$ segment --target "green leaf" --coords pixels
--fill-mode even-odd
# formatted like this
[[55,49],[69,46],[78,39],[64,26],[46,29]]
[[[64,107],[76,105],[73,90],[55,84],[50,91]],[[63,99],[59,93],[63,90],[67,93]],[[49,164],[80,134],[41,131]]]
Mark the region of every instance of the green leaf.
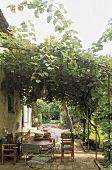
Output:
[[26,21],[22,21],[21,25],[23,29],[26,29],[28,27],[26,23],[24,22]]
[[52,6],[53,8],[53,5],[51,3],[47,9],[47,12],[52,12],[53,10]]
[[68,37],[67,34],[64,34],[63,37],[64,40],[66,41]]
[[59,4],[60,9],[64,9],[64,5],[63,4]]
[[95,84],[91,83],[90,83],[86,86],[91,87]]
[[22,39],[22,35],[18,34],[17,37],[17,38]]
[[56,18],[59,19],[63,19],[63,16],[59,10],[56,10],[54,14],[54,16],[58,17]]
[[46,7],[47,7],[48,2],[46,0],[44,3],[43,1],[43,6]]
[[29,19],[28,22],[30,25],[30,26],[34,27],[34,25]]
[[23,0],[22,3],[23,5],[27,5],[27,0]]
[[50,14],[47,18],[47,23],[48,23],[52,20],[52,16]]
[[23,11],[24,7],[21,3],[20,5],[19,3],[18,8],[19,11]]
[[44,73],[37,73],[42,77],[44,77]]
[[36,80],[36,83],[40,83],[41,81],[40,80]]
[[31,31],[35,32],[35,28],[31,28]]
[[28,32],[28,30],[27,29],[23,29],[22,32]]
[[60,15],[60,11],[58,10],[56,10],[54,14],[54,16],[59,16]]
[[28,34],[23,34],[21,35],[25,38],[28,37]]
[[70,20],[67,20],[67,23],[70,25],[74,22]]
[[33,37],[32,40],[37,41],[35,37]]
[[17,28],[17,31],[20,32],[22,31],[21,28]]
[[48,63],[44,63],[46,64],[44,65],[48,67],[50,65]]
[[46,68],[49,70],[53,70],[55,68],[50,67]]
[[40,11],[39,10],[35,10],[34,14],[36,18],[39,18],[40,14]]
[[46,72],[44,72],[44,75],[48,76],[48,73]]
[[64,14],[68,13],[67,12],[67,10],[64,10]]
[[53,22],[54,26],[56,24],[58,20],[56,19],[54,19]]
[[3,47],[8,48],[10,45],[10,43],[8,42],[3,41],[2,43]]
[[99,94],[95,92],[90,91],[92,92],[91,93],[92,97],[99,98]]
[[56,33],[58,31],[61,33],[63,29],[63,28],[57,25],[55,28]]
[[28,3],[28,9],[32,9],[37,7],[35,6],[34,5],[30,3],[29,5]]
[[67,28],[68,26],[67,22],[64,20],[62,20],[62,22],[64,26],[64,28]]
[[8,5],[10,6],[6,6],[10,8],[11,12],[15,13],[16,12],[16,8],[15,5]]
[[59,28],[59,26],[56,26],[55,28],[55,32],[57,32]]
[[33,33],[29,33],[30,36],[34,36],[35,38],[35,34]]

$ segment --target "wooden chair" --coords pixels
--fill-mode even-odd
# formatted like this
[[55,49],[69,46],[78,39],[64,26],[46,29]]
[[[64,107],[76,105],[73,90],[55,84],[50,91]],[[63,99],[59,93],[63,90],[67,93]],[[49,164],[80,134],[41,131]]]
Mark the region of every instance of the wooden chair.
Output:
[[17,149],[17,144],[2,144],[2,166],[4,164],[5,158],[6,157],[14,157],[14,164],[16,164],[16,160],[17,152],[16,153]]
[[63,161],[64,155],[66,153],[70,153],[71,154],[71,158],[74,162],[74,140],[73,142],[72,138],[64,138],[64,136],[61,136],[61,161]]
[[13,139],[12,132],[11,134],[7,134],[7,137],[6,135],[3,139],[2,137],[1,144],[1,148],[2,156],[1,154],[2,158],[2,164],[4,164],[6,156],[7,157],[13,157],[14,159],[14,164],[16,164],[17,159],[20,159],[20,147],[19,143],[14,142]]

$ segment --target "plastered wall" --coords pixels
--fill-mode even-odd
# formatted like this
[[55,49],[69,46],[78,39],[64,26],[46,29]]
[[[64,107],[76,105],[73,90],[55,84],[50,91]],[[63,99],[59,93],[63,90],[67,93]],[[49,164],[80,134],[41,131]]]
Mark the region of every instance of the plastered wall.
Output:
[[3,137],[4,134],[3,133],[5,127],[8,131],[8,133],[13,133],[14,136],[15,132],[23,130],[22,129],[22,115],[21,106],[18,93],[16,92],[14,92],[14,111],[12,112],[8,112],[8,99],[7,95],[4,94],[1,90],[1,83],[4,77],[4,75],[3,71],[0,70],[0,138]]

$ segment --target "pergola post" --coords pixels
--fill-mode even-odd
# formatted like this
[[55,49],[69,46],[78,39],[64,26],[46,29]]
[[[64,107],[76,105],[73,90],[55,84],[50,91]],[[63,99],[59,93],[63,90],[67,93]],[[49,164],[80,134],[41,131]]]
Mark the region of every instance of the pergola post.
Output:
[[111,122],[110,121],[111,117],[110,112],[110,73],[108,73],[108,141],[109,143],[108,150],[109,148],[108,159],[110,165],[111,157],[111,144],[110,141],[111,143],[110,138],[111,138],[110,135],[111,132],[110,127]]

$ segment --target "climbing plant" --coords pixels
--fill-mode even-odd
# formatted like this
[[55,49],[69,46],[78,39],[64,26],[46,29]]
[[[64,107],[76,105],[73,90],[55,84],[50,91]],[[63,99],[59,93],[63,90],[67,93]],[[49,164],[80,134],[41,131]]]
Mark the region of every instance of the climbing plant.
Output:
[[[37,99],[42,98],[48,102],[55,100],[53,99],[58,100],[62,102],[66,102],[68,106],[76,105],[78,109],[84,119],[87,119],[89,125],[93,125],[93,120],[97,118],[96,114],[100,110],[104,103],[100,101],[104,100],[107,92],[107,73],[112,73],[111,64],[111,56],[103,56],[95,57],[94,50],[97,50],[97,47],[91,48],[90,52],[85,51],[82,49],[81,42],[77,36],[77,31],[71,29],[72,21],[65,19],[66,11],[61,3],[57,4],[52,1],[48,2],[50,1],[33,0],[29,2],[25,0],[17,5],[9,5],[12,12],[16,13],[16,10],[22,11],[28,9],[33,11],[36,18],[41,17],[39,16],[46,12],[46,20],[49,24],[51,21],[54,25],[54,30],[62,35],[60,39],[58,39],[53,36],[45,39],[44,42],[37,44],[36,39],[35,30],[34,26],[32,22],[28,20],[29,22],[23,21],[18,29],[14,26],[9,28],[9,34],[0,33],[0,45],[6,49],[3,53],[0,53],[0,64],[2,71],[4,69],[5,77],[2,83],[2,90],[7,94],[13,93],[14,90],[18,91],[21,101],[29,105],[33,102],[37,101]],[[103,38],[101,37],[98,50],[102,44]],[[93,126],[95,127],[95,121]]]

